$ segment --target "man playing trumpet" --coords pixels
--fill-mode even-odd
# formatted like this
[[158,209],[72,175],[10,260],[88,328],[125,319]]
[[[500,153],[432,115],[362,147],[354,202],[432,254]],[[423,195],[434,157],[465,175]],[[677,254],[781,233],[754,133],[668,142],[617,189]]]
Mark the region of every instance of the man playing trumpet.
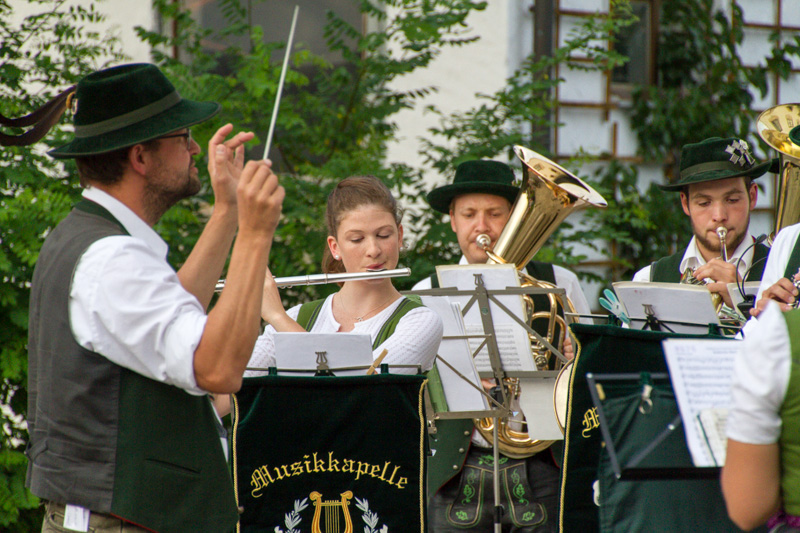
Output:
[[735,138],[712,137],[695,144],[684,145],[681,153],[680,176],[676,182],[659,186],[662,190],[679,192],[683,211],[690,219],[693,235],[685,250],[658,260],[637,272],[632,281],[680,282],[690,275],[697,280],[707,280],[709,291],[720,295],[726,305],[733,306],[726,284],[742,279],[755,282],[761,279],[768,250],[766,246],[755,242],[749,231],[750,212],[756,207],[757,187],[753,181],[765,173],[771,165],[771,160],[756,164],[745,141]]

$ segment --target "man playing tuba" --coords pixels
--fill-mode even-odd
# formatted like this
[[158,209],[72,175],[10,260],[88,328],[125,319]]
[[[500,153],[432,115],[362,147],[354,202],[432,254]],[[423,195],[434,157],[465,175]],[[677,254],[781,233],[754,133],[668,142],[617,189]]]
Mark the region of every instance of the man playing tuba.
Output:
[[689,275],[698,280],[707,280],[709,291],[720,295],[727,306],[733,305],[726,285],[740,280],[757,281],[761,279],[768,251],[768,247],[755,242],[749,231],[750,212],[756,207],[757,187],[753,180],[764,174],[770,167],[771,161],[756,163],[745,140],[714,137],[682,147],[679,179],[673,183],[659,186],[662,190],[679,192],[683,210],[690,219],[693,235],[685,250],[658,260],[637,272],[632,281],[672,282],[679,283]]
[[[431,530],[438,533],[468,529],[486,531],[492,525],[493,497],[491,486],[492,454],[491,444],[474,431],[472,420],[437,421],[438,432],[431,442],[437,453],[429,461],[429,521]],[[511,208],[519,190],[514,184],[514,173],[508,165],[496,161],[479,160],[463,162],[457,167],[453,183],[436,188],[427,195],[428,202],[436,211],[450,215],[450,222],[463,254],[459,264],[483,264],[489,257],[476,240],[479,235],[488,235],[493,246],[502,231],[511,213]],[[519,483],[508,489],[517,493],[524,490],[524,497],[505,503],[506,511],[502,517],[503,531],[529,532],[557,530],[558,469],[548,449],[520,460],[500,455],[501,480],[519,479]],[[525,270],[534,277],[564,288],[577,313],[586,314],[591,311],[575,274],[562,267],[532,260]],[[435,275],[416,283],[414,290],[430,289],[438,283]],[[473,490],[477,495],[473,498],[462,497]],[[566,346],[564,352],[572,352]]]

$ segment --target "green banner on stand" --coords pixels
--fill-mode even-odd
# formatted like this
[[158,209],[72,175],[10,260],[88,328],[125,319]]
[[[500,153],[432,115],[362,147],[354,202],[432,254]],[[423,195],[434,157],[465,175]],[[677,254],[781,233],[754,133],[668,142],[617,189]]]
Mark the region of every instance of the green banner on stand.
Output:
[[241,514],[238,532],[298,533],[305,532],[376,533],[388,531],[421,533],[425,531],[425,446],[426,428],[422,396],[425,378],[421,376],[377,375],[360,377],[297,377],[269,376],[245,379],[233,402],[232,466],[237,499]]

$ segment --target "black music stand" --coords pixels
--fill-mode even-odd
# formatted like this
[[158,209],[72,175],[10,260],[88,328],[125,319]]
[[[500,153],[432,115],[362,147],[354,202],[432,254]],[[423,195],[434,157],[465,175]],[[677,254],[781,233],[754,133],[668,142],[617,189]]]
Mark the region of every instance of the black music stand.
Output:
[[631,328],[655,331],[666,331],[672,333],[699,334],[721,334],[726,330],[737,330],[741,327],[721,323],[711,299],[711,294],[705,286],[673,283],[645,282],[614,282],[613,286],[618,299],[622,302],[631,321]]
[[[462,315],[466,314],[473,305],[478,305],[484,331],[484,336],[462,336],[466,338],[483,337],[484,341],[472,352],[473,359],[485,345],[488,351],[492,372],[482,377],[493,377],[499,384],[506,377],[532,379],[556,379],[560,371],[506,371],[503,367],[494,327],[490,302],[495,304],[525,330],[530,335],[535,338],[561,361],[565,363],[569,360],[557,349],[496,298],[500,295],[549,294],[557,294],[566,297],[566,291],[562,288],[508,287],[504,289],[488,289],[484,284],[482,274],[475,274],[475,290],[462,290],[455,288],[442,288],[411,291],[403,291],[403,294],[410,294],[422,296],[469,296],[469,300],[462,310]],[[483,391],[481,391],[495,408],[481,411],[436,412],[430,404],[431,421],[431,432],[435,432],[435,421],[450,419],[493,418],[493,488],[495,507],[495,515],[494,531],[498,533],[502,531],[500,520],[503,510],[500,504],[499,453],[498,427],[500,418],[507,418],[511,413],[510,405],[511,399],[507,394],[504,387],[500,387],[501,399],[497,401]]]

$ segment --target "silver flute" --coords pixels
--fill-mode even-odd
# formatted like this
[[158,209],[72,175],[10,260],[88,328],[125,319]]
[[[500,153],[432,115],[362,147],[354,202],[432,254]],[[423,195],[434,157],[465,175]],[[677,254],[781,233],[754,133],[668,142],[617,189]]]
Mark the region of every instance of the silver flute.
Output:
[[[407,276],[411,274],[410,268],[399,268],[393,269],[370,270],[365,272],[343,273],[337,273],[295,276],[275,278],[275,282],[278,288],[284,288],[296,286],[314,285],[352,281],[387,278]],[[216,285],[215,293],[223,290],[226,280],[221,278]]]

